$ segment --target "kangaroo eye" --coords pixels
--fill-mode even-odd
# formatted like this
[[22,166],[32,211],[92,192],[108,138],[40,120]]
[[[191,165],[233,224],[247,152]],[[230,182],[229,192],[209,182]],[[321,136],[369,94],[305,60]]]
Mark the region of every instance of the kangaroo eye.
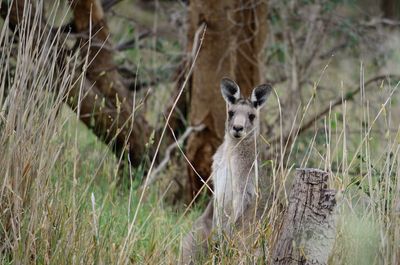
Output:
[[248,116],[250,121],[253,121],[255,119],[255,115],[253,114],[249,114],[249,116]]
[[234,115],[235,114],[234,111],[228,111],[229,118],[232,118]]

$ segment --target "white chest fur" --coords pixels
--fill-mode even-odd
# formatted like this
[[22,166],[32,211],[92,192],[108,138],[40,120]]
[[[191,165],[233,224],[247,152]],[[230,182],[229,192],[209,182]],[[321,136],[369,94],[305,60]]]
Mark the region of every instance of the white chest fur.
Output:
[[245,208],[255,200],[256,193],[255,182],[255,165],[256,167],[254,148],[247,148],[244,146],[253,146],[251,145],[237,146],[233,149],[226,141],[224,144],[220,146],[213,158],[213,177],[215,198],[214,199],[214,225],[225,230],[232,223],[236,222]]

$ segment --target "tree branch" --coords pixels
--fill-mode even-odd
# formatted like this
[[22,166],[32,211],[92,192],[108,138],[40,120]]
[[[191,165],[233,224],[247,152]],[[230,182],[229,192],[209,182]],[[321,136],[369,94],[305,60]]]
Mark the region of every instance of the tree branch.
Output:
[[[111,46],[109,42],[109,33],[102,8],[95,0],[78,0],[72,4],[74,19],[74,26],[78,34],[77,46],[82,60],[81,69],[76,69],[74,74],[76,81],[65,98],[66,103],[75,111],[79,113],[79,117],[101,140],[110,145],[113,150],[118,156],[124,152],[128,152],[133,166],[139,165],[144,159],[146,153],[152,154],[152,145],[146,146],[154,129],[147,122],[144,116],[138,113],[138,107],[131,93],[123,83],[123,79],[117,70],[117,65],[113,62],[114,50],[107,49],[103,46]],[[9,26],[11,30],[18,30],[26,4],[30,1],[20,0],[15,0],[9,5],[2,3],[1,15],[9,17]],[[61,71],[67,68],[68,63],[67,56],[71,52],[63,45],[60,49],[58,62]],[[43,17],[40,25],[51,34],[50,40],[57,33],[47,25]],[[84,38],[88,32],[92,32],[90,38]],[[37,36],[35,40],[40,45],[41,38]],[[23,19],[33,19],[33,17]]]
[[[360,91],[360,87],[358,87],[353,90],[347,93],[346,94],[343,98],[341,97],[337,98],[332,104],[324,109],[307,122],[298,130],[298,134],[302,133],[303,132],[312,127],[313,124],[318,120],[324,116],[329,113],[330,110],[340,105],[344,102],[348,100],[352,100],[356,94],[357,95]],[[388,74],[390,75],[382,75],[374,77],[365,82],[363,86],[366,87],[375,82],[389,78],[400,79],[400,75]]]
[[[291,138],[295,137],[304,132],[310,128],[319,120],[324,116],[329,113],[332,109],[340,105],[344,102],[353,99],[355,95],[357,95],[360,91],[360,86],[346,93],[344,97],[340,97],[333,101],[329,106],[322,110],[298,129],[296,134],[291,135],[293,136],[287,135],[283,136],[284,142],[288,141],[290,137]],[[390,74],[386,75],[380,75],[372,78],[365,82],[364,82],[363,86],[366,87],[375,82],[389,78],[398,79],[400,80],[400,75]],[[275,139],[271,141],[271,144],[275,144],[279,143],[281,139],[280,137],[276,137]]]

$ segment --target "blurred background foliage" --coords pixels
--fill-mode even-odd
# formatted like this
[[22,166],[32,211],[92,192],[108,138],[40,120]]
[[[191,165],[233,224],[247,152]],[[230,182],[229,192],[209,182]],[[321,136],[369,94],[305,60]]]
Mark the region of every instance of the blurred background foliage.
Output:
[[[294,167],[318,167],[332,172],[331,185],[343,193],[343,201],[339,206],[340,213],[337,240],[331,264],[391,264],[399,254],[399,184],[400,104],[397,90],[400,58],[400,6],[397,1],[381,0],[268,0],[267,37],[261,64],[263,70],[261,79],[272,84],[276,92],[262,114],[262,169],[280,185],[289,186]],[[32,194],[21,210],[21,217],[11,230],[7,224],[12,207],[4,202],[0,227],[0,239],[6,239],[0,246],[0,262],[6,264],[28,263],[51,264],[93,263],[174,264],[179,249],[181,236],[187,231],[195,217],[199,215],[208,198],[206,193],[187,215],[187,162],[179,151],[175,152],[155,184],[145,191],[143,201],[139,194],[150,162],[145,161],[137,167],[119,167],[119,160],[105,144],[81,123],[74,112],[65,105],[60,108],[43,104],[43,113],[56,111],[60,113],[54,120],[55,131],[48,140],[34,142],[38,151],[26,152],[37,157],[51,155],[57,158],[53,166],[46,167],[38,162],[38,172],[45,172],[29,190]],[[163,128],[167,109],[179,88],[179,78],[187,71],[185,62],[190,61],[188,47],[188,1],[158,0],[125,0],[121,1],[102,1],[110,33],[109,38],[118,72],[155,132]],[[1,75],[3,93],[0,97],[0,126],[2,150],[2,181],[1,198],[6,198],[6,191],[17,185],[5,176],[26,176],[24,172],[11,174],[12,143],[19,143],[6,125],[11,108],[5,99],[11,92],[15,74],[21,62],[5,53],[12,53],[12,46],[3,41],[1,66],[4,70]],[[282,113],[299,114],[290,116],[288,126],[310,124],[295,137],[282,164],[268,157],[269,144],[286,129],[282,124]],[[73,25],[67,25],[73,16],[68,1],[56,1],[44,0],[45,18],[58,27],[66,27],[65,31],[73,38],[66,43],[71,47],[75,45]],[[18,139],[30,139],[29,134],[40,130],[28,124],[20,125],[14,127],[22,126],[23,132]],[[190,124],[188,113],[184,111],[179,118],[183,124],[177,131],[181,135]],[[284,206],[286,191],[276,192],[281,189],[273,185],[270,190]],[[190,90],[185,91],[181,98],[190,99]],[[26,105],[21,103],[15,109],[15,114]],[[4,20],[0,20],[1,30],[5,31]],[[49,151],[39,149],[42,143]],[[36,113],[36,109],[29,109],[30,113]],[[116,2],[108,8],[105,4]],[[44,97],[49,103],[54,99]],[[22,166],[26,161],[20,157]]]

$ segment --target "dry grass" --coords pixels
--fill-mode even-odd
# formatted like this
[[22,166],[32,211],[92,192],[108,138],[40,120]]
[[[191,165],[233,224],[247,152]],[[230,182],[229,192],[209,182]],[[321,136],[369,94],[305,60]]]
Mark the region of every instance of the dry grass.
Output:
[[[0,46],[3,51],[0,55],[0,77],[2,81],[0,89],[0,151],[1,198],[0,213],[0,263],[27,264],[31,263],[48,264],[106,264],[149,263],[174,260],[180,240],[180,226],[176,226],[177,216],[171,208],[162,206],[162,201],[150,194],[146,197],[149,202],[142,203],[140,207],[134,190],[138,185],[132,178],[141,172],[132,172],[130,189],[122,187],[116,188],[118,166],[113,154],[80,123],[78,117],[63,106],[64,97],[72,86],[80,83],[80,78],[75,74],[76,56],[70,57],[68,68],[59,69],[60,52],[64,44],[59,37],[51,38],[39,24],[41,12],[37,10],[33,26],[24,20],[17,36],[9,36],[7,21],[2,26],[0,38]],[[133,215],[137,212],[138,216],[137,220],[133,221]],[[37,36],[41,36],[41,42],[37,42]],[[13,44],[14,37],[19,40]],[[30,17],[27,12],[24,17]]]
[[[72,56],[69,68],[61,71],[58,64],[60,47],[64,45],[59,38],[54,41],[44,35],[39,46],[34,37],[42,32],[38,24],[30,31],[26,20],[17,36],[10,36],[6,21],[0,32],[0,182],[0,263],[5,264],[175,264],[179,253],[181,239],[200,210],[196,208],[188,215],[163,203],[163,192],[158,192],[156,187],[150,190],[141,204],[135,189],[142,174],[139,170],[130,174],[130,188],[116,187],[118,164],[110,151],[79,122],[77,116],[63,105],[64,95],[76,81],[74,74],[76,58]],[[288,162],[267,173],[271,183],[271,193],[276,195],[261,227],[257,244],[264,247],[261,257],[257,258],[249,252],[223,245],[212,252],[206,263],[236,264],[269,261],[272,235],[280,212],[279,204],[286,203],[288,185],[295,167],[317,167],[330,171],[332,187],[342,191],[338,211],[338,223],[337,238],[330,264],[395,264],[399,262],[400,223],[399,216],[400,203],[399,162],[400,131],[397,116],[397,85],[382,84],[380,96],[370,102],[368,93],[364,93],[351,105],[344,103],[341,108],[331,113],[307,135],[295,139]],[[312,98],[306,108],[298,114],[298,123],[311,112],[316,100]],[[13,44],[13,38],[18,38],[17,44]],[[35,18],[42,16],[39,10]],[[271,161],[264,161],[267,166]]]

